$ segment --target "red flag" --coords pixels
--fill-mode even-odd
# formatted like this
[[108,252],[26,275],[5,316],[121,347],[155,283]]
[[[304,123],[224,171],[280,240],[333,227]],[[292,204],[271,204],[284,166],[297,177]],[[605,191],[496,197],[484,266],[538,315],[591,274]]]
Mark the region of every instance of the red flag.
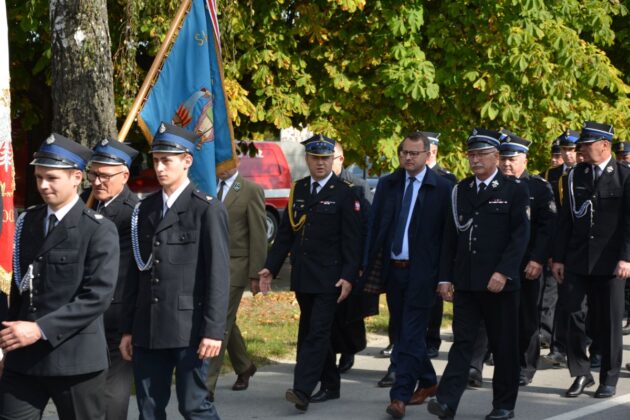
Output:
[[15,183],[12,146],[11,141],[10,96],[8,42],[7,36],[8,32],[6,15],[5,0],[0,0],[0,200],[2,204],[0,208],[1,217],[0,248],[0,290],[7,294],[10,290],[12,273],[13,239],[15,224],[13,201],[13,196],[15,188]]

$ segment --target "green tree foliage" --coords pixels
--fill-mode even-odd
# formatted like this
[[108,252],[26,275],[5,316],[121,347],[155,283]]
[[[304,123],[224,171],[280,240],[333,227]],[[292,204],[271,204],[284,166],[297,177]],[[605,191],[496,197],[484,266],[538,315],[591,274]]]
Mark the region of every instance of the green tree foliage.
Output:
[[[277,138],[279,128],[303,125],[341,140],[350,158],[360,161],[365,154],[385,168],[394,161],[396,144],[407,132],[417,129],[442,132],[441,159],[460,176],[468,170],[462,151],[465,140],[473,127],[508,128],[534,141],[530,163],[539,170],[547,165],[550,142],[566,128],[579,129],[583,121],[589,119],[614,124],[618,137],[630,141],[630,37],[629,0],[420,0],[218,0],[227,88],[237,139]],[[116,75],[117,116],[123,119],[180,2],[172,0],[110,0],[108,4]],[[41,0],[7,1],[10,13],[12,52],[15,113],[21,115],[30,107],[38,116],[37,103],[29,102],[27,86],[45,79],[49,46],[46,2]]]

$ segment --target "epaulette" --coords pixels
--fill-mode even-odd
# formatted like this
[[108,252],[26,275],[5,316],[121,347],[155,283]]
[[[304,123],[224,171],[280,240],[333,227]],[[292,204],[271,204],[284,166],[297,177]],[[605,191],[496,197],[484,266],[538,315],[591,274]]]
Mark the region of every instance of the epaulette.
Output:
[[98,223],[102,223],[101,222],[104,218],[104,216],[95,212],[94,210],[88,208],[84,208],[83,211],[83,213],[90,217],[90,218],[94,220]]
[[530,174],[530,176],[531,178],[541,182],[544,184],[548,184],[549,182],[543,177],[537,174]]
[[210,203],[213,199],[213,197],[199,190],[193,190],[193,196],[194,196],[200,199],[205,202]]
[[27,213],[29,211],[32,211],[46,206],[46,204],[36,204],[31,206],[26,209]]

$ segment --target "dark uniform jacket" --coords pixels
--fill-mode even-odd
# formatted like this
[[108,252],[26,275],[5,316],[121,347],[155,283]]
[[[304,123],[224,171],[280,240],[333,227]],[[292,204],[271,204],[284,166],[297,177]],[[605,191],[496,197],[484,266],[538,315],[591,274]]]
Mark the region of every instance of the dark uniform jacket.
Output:
[[[132,213],[135,206],[138,202],[138,198],[126,185],[121,193],[106,206],[101,209],[100,213],[115,224],[119,236],[120,254],[120,259],[117,285],[109,308],[104,315],[104,320],[107,340],[110,350],[114,349],[116,352],[121,339],[122,309],[123,290],[127,279],[134,277],[137,269],[133,257],[131,242],[131,234],[130,230]],[[88,189],[80,196],[86,203],[92,189]],[[94,200],[93,208],[96,208],[98,201]]]
[[[572,171],[572,188],[568,185],[569,175],[564,182],[566,192],[560,215],[559,227],[555,237],[553,258],[554,262],[564,263],[567,270],[580,275],[609,276],[613,274],[619,260],[630,261],[630,169],[611,159],[595,185],[593,179],[593,167],[588,163],[579,163]],[[578,211],[588,199],[593,204],[580,219],[571,212],[573,207]],[[571,203],[571,196],[575,197],[574,206]]]
[[[269,254],[265,265],[275,277],[279,271],[288,253],[291,252],[291,290],[303,293],[339,293],[339,289],[335,285],[339,279],[355,282],[358,272],[360,259],[361,235],[360,201],[354,194],[350,186],[333,174],[326,184],[314,198],[310,195],[310,176],[297,181],[293,187],[292,203],[283,216],[278,235]],[[299,229],[294,232],[289,219],[289,211],[293,212],[293,217],[296,222],[305,216],[305,221]]]
[[564,165],[562,164],[548,169],[545,173],[544,177],[550,184],[552,188],[553,193],[556,206],[557,209],[560,209],[562,204],[563,199],[564,191],[562,183],[562,179],[564,172]]
[[[456,290],[475,291],[485,291],[493,273],[498,272],[509,278],[503,291],[511,291],[519,289],[522,263],[530,236],[529,204],[529,194],[527,185],[519,180],[505,176],[499,171],[483,193],[478,194],[474,176],[466,178],[457,185],[455,216],[449,215],[446,226],[440,273],[440,281],[453,283]],[[454,217],[461,226],[472,220],[469,227],[461,232],[456,228]]]
[[47,340],[41,339],[32,345],[7,353],[5,369],[29,375],[48,376],[69,376],[96,372],[107,368],[109,363],[102,315],[109,306],[113,295],[118,271],[119,253],[118,237],[113,223],[89,210],[80,199],[58,224],[49,235],[45,238],[46,205],[41,205],[27,210],[19,239],[19,268],[22,275],[26,274],[29,264],[33,264],[32,302],[28,290],[21,295],[13,280],[10,298],[9,320],[36,321]]
[[439,165],[439,163],[436,163],[431,169],[439,175],[445,178],[451,182],[451,183],[456,184],[457,182],[457,177],[451,172],[444,168]]
[[523,260],[522,269],[524,269],[528,262],[532,260],[542,265],[545,265],[550,254],[550,246],[552,235],[554,231],[557,211],[551,184],[543,178],[537,175],[531,175],[526,170],[519,179],[523,182],[527,184],[530,195],[531,225],[530,240]]
[[[414,206],[408,230],[409,257],[410,265],[409,270],[412,281],[408,288],[408,298],[420,307],[430,307],[435,297],[440,259],[440,252],[443,240],[444,226],[450,214],[450,195],[452,186],[450,182],[427,167],[425,175]],[[365,259],[366,273],[372,273],[376,262],[380,260],[383,269],[379,274],[385,284],[388,280],[392,245],[403,199],[406,180],[406,170],[399,169],[391,174],[379,179],[370,216],[370,225],[368,237],[368,248]]]
[[161,349],[197,346],[203,337],[222,340],[224,336],[229,288],[229,245],[227,213],[220,201],[201,193],[190,184],[183,191],[162,219],[163,206],[162,191],[153,194],[142,200],[139,206],[138,223],[139,249],[143,262],[147,262],[152,253],[153,261],[150,269],[141,272],[137,270],[135,278],[130,278],[125,289],[123,333],[133,334],[133,345],[151,349]]

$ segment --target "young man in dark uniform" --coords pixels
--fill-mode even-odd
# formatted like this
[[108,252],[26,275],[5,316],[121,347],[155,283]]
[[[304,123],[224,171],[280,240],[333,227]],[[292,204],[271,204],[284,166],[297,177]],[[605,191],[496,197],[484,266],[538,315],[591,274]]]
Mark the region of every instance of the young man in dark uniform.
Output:
[[[269,292],[272,278],[276,276],[289,253],[291,254],[291,288],[295,293],[301,310],[298,335],[297,355],[293,387],[286,392],[286,399],[295,404],[296,408],[303,411],[307,409],[310,402],[322,402],[340,397],[340,378],[330,337],[337,305],[349,296],[357,276],[360,262],[361,232],[360,201],[354,194],[350,185],[338,178],[332,171],[335,141],[322,135],[317,135],[301,143],[305,146],[310,176],[296,182],[292,188],[289,205],[281,223],[278,235],[268,255],[265,267],[259,273],[262,293]],[[311,396],[318,382],[321,383],[319,391]]]
[[500,132],[476,128],[468,140],[468,158],[473,175],[458,183],[452,194],[452,214],[446,225],[438,290],[445,300],[454,302],[453,330],[454,342],[449,352],[448,364],[440,381],[435,399],[430,400],[428,407],[430,413],[445,418],[454,416],[467,383],[472,351],[481,322],[485,323],[488,334],[489,346],[494,356],[495,368],[493,382],[493,409],[485,418],[489,420],[513,418],[519,383],[518,311],[521,265],[530,236],[529,195],[526,184],[517,179],[505,176],[497,169]]
[[[558,284],[551,272],[551,266],[549,262],[544,268],[544,276],[542,298],[541,329],[542,339],[548,341],[550,352],[541,357],[542,366],[557,368],[566,367],[566,334],[568,323],[568,315],[565,309],[565,288]],[[563,198],[565,193],[562,180],[577,163],[576,148],[576,143],[579,137],[579,132],[568,129],[555,139],[559,145],[563,163],[557,166],[550,168],[545,172],[544,177],[551,185],[558,214],[562,206]],[[586,310],[583,315],[586,319]]]
[[119,254],[118,238],[114,224],[84,205],[77,193],[91,150],[58,134],[53,134],[44,141],[31,164],[35,166],[35,176],[38,190],[45,204],[32,207],[20,216],[16,225],[14,270],[8,319],[0,333],[0,347],[7,353],[0,385],[0,419],[40,418],[49,399],[54,401],[60,419],[105,419],[105,396],[103,392],[109,363],[102,315],[110,305],[118,272]]
[[108,371],[105,389],[106,400],[107,420],[127,419],[130,392],[133,381],[133,372],[131,363],[123,359],[118,348],[121,338],[120,328],[122,321],[122,298],[125,285],[129,278],[133,278],[136,268],[133,261],[131,239],[131,215],[139,199],[126,185],[129,178],[129,169],[138,152],[129,146],[112,139],[103,139],[95,146],[89,164],[87,177],[93,188],[85,191],[82,197],[86,203],[91,192],[93,199],[92,208],[115,224],[118,232],[120,249],[120,261],[116,289],[109,308],[104,314],[104,322],[111,366]]
[[595,393],[595,398],[608,398],[615,395],[620,370],[622,353],[622,327],[625,278],[630,277],[630,168],[621,165],[612,158],[611,149],[613,137],[613,126],[591,122],[585,123],[578,141],[582,146],[585,162],[579,164],[568,174],[565,185],[566,189],[558,230],[555,237],[552,270],[558,282],[567,285],[567,308],[569,315],[568,338],[568,363],[571,376],[576,378],[565,394],[566,397],[576,397],[595,382],[590,372],[591,365],[585,351],[585,327],[581,314],[584,297],[588,298],[592,329],[597,335],[602,358],[599,376],[600,384]]
[[154,168],[162,190],[146,198],[138,204],[132,215],[131,235],[134,257],[138,270],[135,278],[130,278],[125,289],[123,333],[120,348],[124,359],[133,361],[138,406],[142,419],[164,419],[169,398],[174,369],[179,411],[185,419],[219,419],[213,403],[209,400],[205,382],[210,357],[218,356],[224,338],[229,289],[229,246],[227,214],[221,202],[196,189],[188,179],[188,170],[192,164],[196,135],[180,127],[161,123],[151,146]]

